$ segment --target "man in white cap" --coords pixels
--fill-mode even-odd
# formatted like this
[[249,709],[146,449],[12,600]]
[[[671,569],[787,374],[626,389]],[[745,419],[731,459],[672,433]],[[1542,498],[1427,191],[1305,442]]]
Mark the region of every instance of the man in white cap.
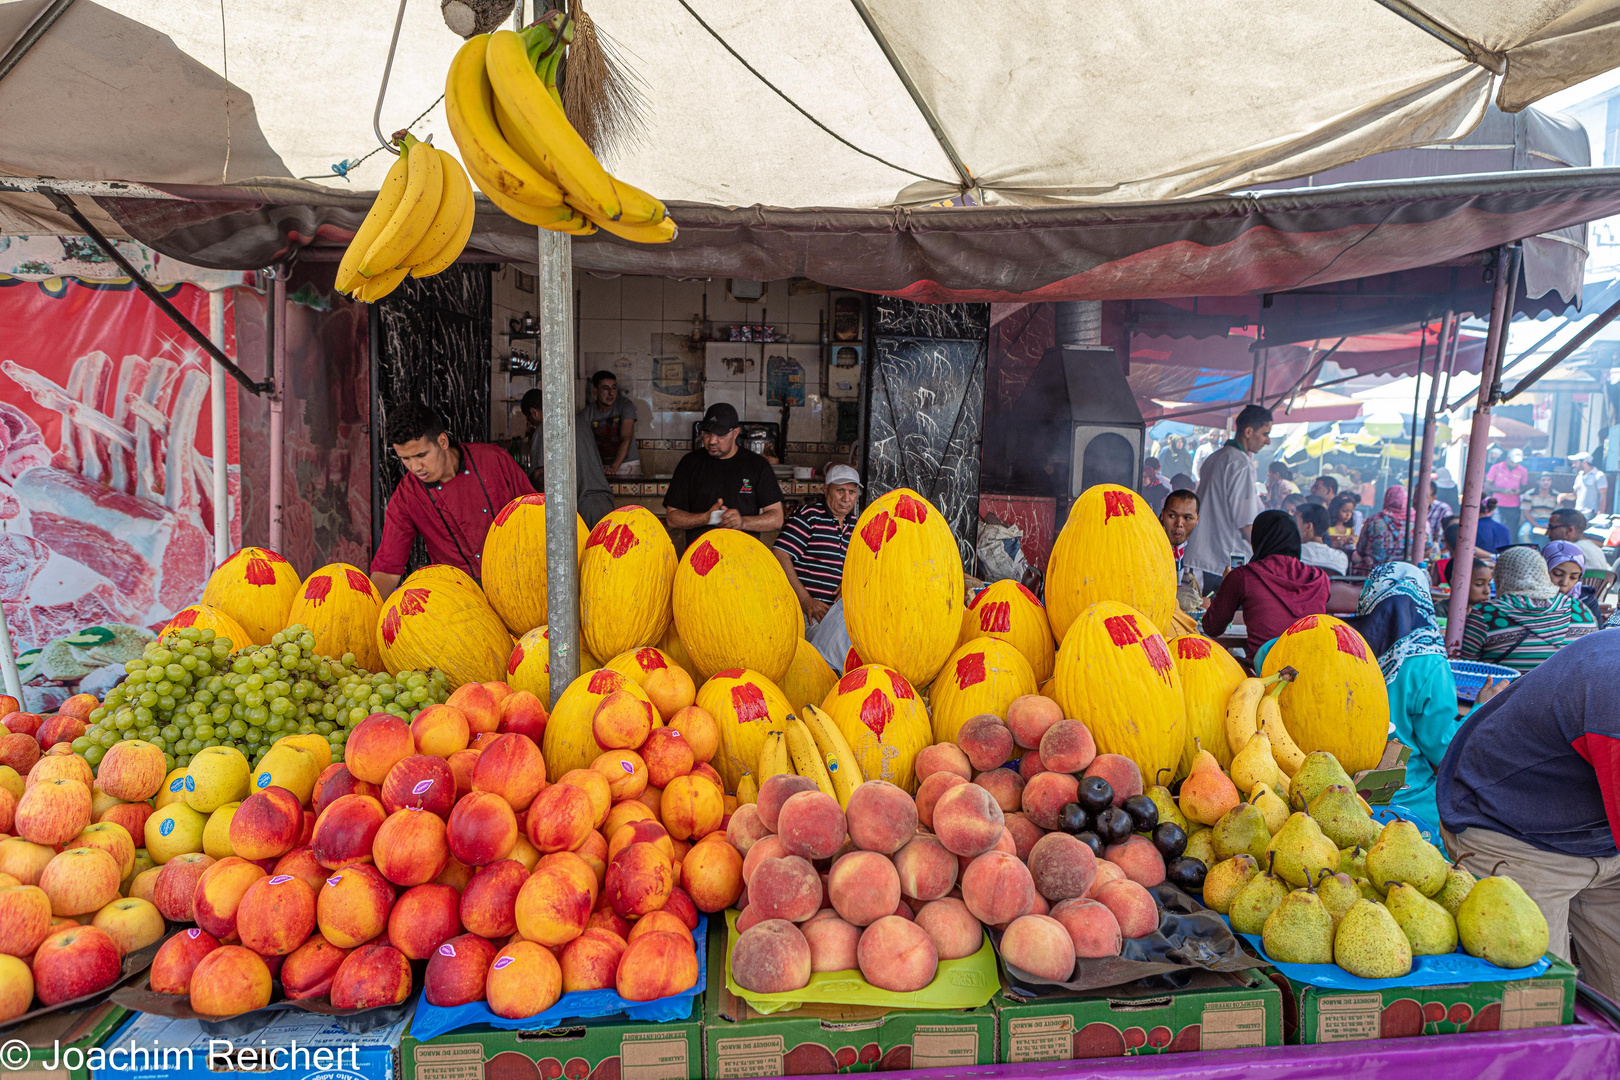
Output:
[[1576,498],[1576,509],[1589,518],[1605,512],[1607,501],[1607,476],[1593,465],[1591,454],[1585,451],[1569,456],[1571,461],[1577,463],[1574,487]]
[[808,501],[784,523],[773,548],[800,603],[808,625],[813,626],[823,618],[840,595],[845,556],[857,516],[855,512],[861,488],[858,471],[847,465],[838,464],[828,467],[825,474],[825,498]]

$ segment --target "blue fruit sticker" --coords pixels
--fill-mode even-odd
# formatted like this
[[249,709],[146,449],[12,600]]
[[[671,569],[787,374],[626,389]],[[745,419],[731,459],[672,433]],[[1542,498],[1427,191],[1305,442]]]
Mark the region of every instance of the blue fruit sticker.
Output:
[[189,774],[183,780],[185,790],[189,792],[194,792],[196,789],[194,778],[190,777]]
[[175,821],[172,817],[164,819],[160,826],[160,835],[167,837],[172,833],[175,827]]
[[177,777],[170,783],[169,787],[170,793],[177,793],[183,789],[189,777]]
[[272,782],[272,776],[268,771],[259,775],[256,782],[256,786],[261,789],[269,786]]

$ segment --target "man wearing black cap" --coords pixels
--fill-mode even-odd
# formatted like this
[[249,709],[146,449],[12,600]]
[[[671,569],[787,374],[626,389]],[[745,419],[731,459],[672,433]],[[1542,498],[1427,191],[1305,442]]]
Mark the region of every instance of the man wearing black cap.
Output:
[[739,421],[735,408],[727,403],[718,403],[708,408],[700,425],[702,448],[692,450],[678,463],[664,499],[668,526],[685,530],[688,545],[711,528],[720,527],[762,533],[780,529],[783,523],[782,494],[770,464],[761,456],[738,446]]

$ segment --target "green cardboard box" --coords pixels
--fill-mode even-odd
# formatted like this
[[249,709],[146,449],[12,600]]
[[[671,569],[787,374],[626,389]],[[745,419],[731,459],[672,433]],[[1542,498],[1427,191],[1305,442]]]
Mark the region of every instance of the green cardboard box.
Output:
[[701,1000],[699,996],[686,1020],[663,1023],[625,1020],[622,1016],[582,1021],[541,1031],[506,1030],[480,1026],[460,1030],[423,1042],[408,1035],[402,1041],[403,1080],[599,1080],[702,1080]]
[[1156,1055],[1181,1052],[1275,1046],[1282,1044],[1282,995],[1259,969],[1237,973],[1193,972],[1186,987],[1175,990],[1131,984],[1083,995],[1048,996],[1024,1001],[1016,1000],[1003,991],[991,1002],[997,1011],[1002,1064],[1107,1057]]
[[850,1073],[995,1064],[996,1060],[996,1014],[989,1004],[973,1010],[916,1010],[810,1004],[791,1011],[762,1015],[726,989],[724,977],[724,935],[711,935],[704,1017],[705,1076],[711,1078],[773,1077],[810,1074]]
[[1549,955],[1552,967],[1539,978],[1514,982],[1482,982],[1418,988],[1402,987],[1378,991],[1331,990],[1292,981],[1274,968],[1263,969],[1283,994],[1285,1038],[1289,1044],[1309,1044],[1553,1026],[1573,1023],[1576,970],[1567,962]]
[[91,1060],[85,1051],[102,1046],[129,1014],[123,1007],[106,1000],[100,1004],[77,1010],[55,1012],[0,1033],[0,1041],[8,1043],[19,1040],[29,1048],[29,1060],[18,1067],[8,1060],[4,1064],[6,1075],[38,1078],[55,1077],[64,1080],[89,1080]]

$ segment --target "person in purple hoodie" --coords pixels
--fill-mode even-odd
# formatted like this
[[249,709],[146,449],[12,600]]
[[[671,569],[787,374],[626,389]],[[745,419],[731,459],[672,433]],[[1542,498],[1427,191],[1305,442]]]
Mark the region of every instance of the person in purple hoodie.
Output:
[[1331,585],[1327,574],[1319,568],[1308,566],[1300,560],[1302,545],[1300,532],[1292,515],[1280,510],[1268,510],[1255,517],[1251,537],[1253,556],[1247,564],[1234,568],[1225,576],[1203,616],[1202,629],[1207,636],[1216,637],[1226,630],[1237,611],[1242,610],[1247,636],[1247,654],[1255,658],[1262,645],[1281,634],[1298,619],[1310,614],[1325,614]]

